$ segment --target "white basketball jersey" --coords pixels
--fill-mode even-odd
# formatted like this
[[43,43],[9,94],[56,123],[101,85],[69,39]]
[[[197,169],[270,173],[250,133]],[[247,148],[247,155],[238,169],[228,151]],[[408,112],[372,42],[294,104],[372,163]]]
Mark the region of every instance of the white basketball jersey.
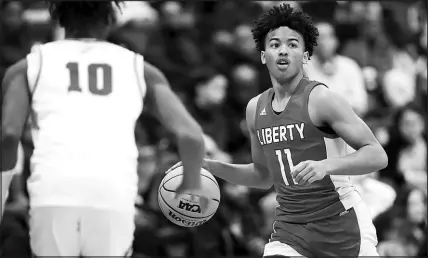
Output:
[[143,71],[144,60],[142,56],[117,45],[95,40],[62,40],[42,45],[27,57],[28,66],[27,75],[30,89],[32,93],[32,134],[35,148],[31,160],[31,175],[28,181],[28,188],[32,206],[58,205],[65,206],[86,206],[122,210],[126,209],[133,210],[137,189],[137,160],[138,154],[134,133],[136,121],[142,111],[146,88]]

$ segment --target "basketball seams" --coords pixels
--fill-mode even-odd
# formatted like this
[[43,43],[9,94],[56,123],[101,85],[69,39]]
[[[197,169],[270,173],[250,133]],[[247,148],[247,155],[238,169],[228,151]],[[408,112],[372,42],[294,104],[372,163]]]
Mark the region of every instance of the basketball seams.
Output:
[[[175,178],[179,176],[182,176],[182,173],[178,175],[176,175],[170,178],[163,183],[162,183],[160,187],[165,189],[166,191],[171,192],[175,192],[175,190],[171,190],[166,188],[165,185],[166,183]],[[216,184],[216,186],[220,189],[219,185],[213,180],[208,176],[202,174],[200,175],[209,179]],[[213,198],[211,199],[220,203],[220,200],[216,199],[217,198]]]
[[178,174],[180,175],[176,175],[170,178],[164,182],[163,183],[162,185],[161,183],[161,187],[163,187],[166,183],[175,178],[182,175],[183,174]]
[[[208,176],[205,175],[201,173],[201,177],[202,176],[206,177],[212,181],[216,184],[219,189],[220,187],[217,181],[214,180]],[[177,176],[182,175],[183,173],[182,171],[182,173],[171,178],[167,180],[164,184],[170,180],[176,177]],[[174,169],[174,170],[180,167],[182,167],[182,165],[179,166],[175,168]],[[212,173],[207,170],[206,171],[210,173]]]
[[[176,192],[174,190],[170,190],[168,189],[164,186],[162,186],[163,189],[168,192]],[[215,198],[211,198],[212,200],[217,202],[220,203],[220,200],[219,200]]]
[[217,182],[208,176],[207,176],[203,174],[200,175],[203,176],[209,179],[216,184],[218,188],[220,188]]

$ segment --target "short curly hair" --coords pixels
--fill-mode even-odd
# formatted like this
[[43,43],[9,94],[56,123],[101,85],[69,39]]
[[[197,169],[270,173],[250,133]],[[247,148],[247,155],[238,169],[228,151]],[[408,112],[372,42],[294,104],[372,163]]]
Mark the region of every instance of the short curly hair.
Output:
[[285,26],[301,34],[304,40],[305,47],[305,51],[307,51],[311,57],[317,44],[318,37],[319,35],[318,30],[312,21],[311,17],[302,11],[293,9],[289,4],[281,4],[283,5],[273,7],[267,12],[260,15],[258,19],[254,21],[256,27],[252,29],[253,37],[258,51],[265,51],[265,40],[268,33],[280,27]]
[[88,27],[102,25],[108,25],[111,21],[115,21],[115,5],[120,9],[120,5],[123,1],[116,0],[112,1],[72,1],[56,0],[58,1],[48,0],[48,9],[53,20],[58,22],[60,26],[68,30],[72,30],[76,31],[88,29]]

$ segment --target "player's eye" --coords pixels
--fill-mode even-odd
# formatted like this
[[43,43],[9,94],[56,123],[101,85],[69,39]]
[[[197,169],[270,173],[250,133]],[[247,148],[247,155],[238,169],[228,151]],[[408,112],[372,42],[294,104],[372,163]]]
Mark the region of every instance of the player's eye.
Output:
[[289,44],[289,47],[294,48],[298,47],[297,46],[297,44],[293,43]]
[[280,47],[279,46],[279,44],[278,43],[275,43],[271,44],[271,47],[276,48]]

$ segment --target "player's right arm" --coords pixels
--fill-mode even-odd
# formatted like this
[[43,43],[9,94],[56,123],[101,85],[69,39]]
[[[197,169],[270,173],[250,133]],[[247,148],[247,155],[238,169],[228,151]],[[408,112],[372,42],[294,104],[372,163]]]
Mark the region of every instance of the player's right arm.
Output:
[[23,59],[10,67],[6,72],[2,82],[2,96],[3,94],[2,105],[1,134],[0,143],[2,154],[0,166],[2,172],[10,171],[15,168],[17,161],[18,145],[27,120],[30,108],[30,94],[27,79],[27,63],[26,59]]
[[214,160],[206,160],[207,168],[211,173],[231,183],[255,188],[268,189],[272,186],[273,182],[272,176],[268,169],[265,156],[260,143],[257,138],[255,126],[255,122],[257,102],[260,95],[250,100],[247,106],[246,113],[246,120],[251,142],[251,152],[253,163],[247,164],[232,164]]
[[145,100],[146,110],[156,116],[164,127],[175,135],[178,143],[179,154],[183,164],[183,177],[182,186],[188,190],[200,188],[200,173],[205,153],[203,134],[201,127],[189,113],[184,106],[176,94],[172,91],[166,78],[160,70],[149,63],[145,62],[144,67],[144,75],[147,88]]

